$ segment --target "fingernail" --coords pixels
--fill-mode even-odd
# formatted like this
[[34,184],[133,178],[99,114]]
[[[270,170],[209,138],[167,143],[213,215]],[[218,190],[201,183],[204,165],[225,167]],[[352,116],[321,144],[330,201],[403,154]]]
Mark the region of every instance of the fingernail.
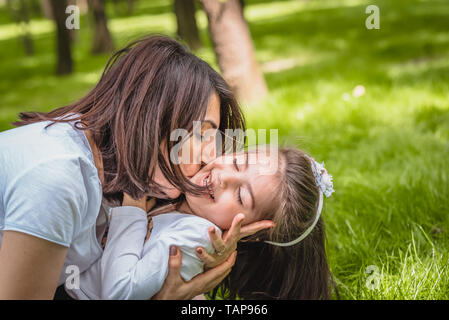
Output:
[[209,231],[213,234],[215,234],[216,230],[215,232],[215,228],[214,228]]
[[170,249],[170,254],[171,256],[175,256],[177,253],[177,248],[175,246],[171,246]]

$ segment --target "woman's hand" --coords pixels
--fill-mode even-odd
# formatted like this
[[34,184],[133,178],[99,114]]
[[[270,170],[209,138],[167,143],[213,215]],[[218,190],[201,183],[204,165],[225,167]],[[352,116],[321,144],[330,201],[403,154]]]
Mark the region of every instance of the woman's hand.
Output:
[[211,255],[207,253],[205,249],[201,247],[196,248],[196,254],[205,264],[206,269],[214,267],[222,263],[236,250],[238,241],[243,238],[251,235],[261,230],[273,227],[274,223],[269,220],[263,220],[252,223],[241,228],[242,221],[245,219],[244,214],[237,214],[234,218],[230,228],[223,233],[223,237],[220,237],[216,232],[214,227],[210,227],[208,231],[212,244],[216,251],[215,253]]
[[237,251],[233,252],[223,263],[207,271],[196,276],[191,280],[187,282],[182,279],[181,275],[182,259],[182,255],[179,249],[174,246],[170,247],[169,268],[168,273],[163,286],[159,292],[151,298],[155,300],[184,300],[191,299],[201,294],[208,292],[218,285],[229,273],[235,262]]

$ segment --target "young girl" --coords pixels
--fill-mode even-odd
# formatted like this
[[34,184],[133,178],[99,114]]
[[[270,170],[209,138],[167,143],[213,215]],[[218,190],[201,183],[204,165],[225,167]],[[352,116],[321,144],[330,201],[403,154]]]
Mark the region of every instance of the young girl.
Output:
[[176,244],[183,254],[182,277],[187,281],[203,271],[203,263],[199,258],[202,246],[209,253],[215,251],[205,230],[213,226],[221,236],[221,229],[229,229],[235,216],[242,212],[245,217],[243,225],[263,219],[272,219],[276,226],[270,230],[265,229],[239,242],[237,262],[229,275],[219,286],[227,297],[285,299],[330,299],[329,287],[331,276],[326,259],[324,239],[324,226],[320,216],[322,207],[323,195],[330,196],[333,191],[331,178],[323,167],[298,149],[281,148],[276,171],[272,174],[265,174],[272,165],[273,158],[260,152],[254,151],[224,156],[213,161],[197,173],[192,179],[193,183],[206,187],[206,192],[201,196],[185,193],[185,199],[176,205],[176,210],[170,209],[155,210],[151,211],[150,238],[145,242],[148,229],[147,213],[140,208],[128,206],[112,208],[109,233],[102,259],[81,275],[79,289],[65,285],[70,295],[78,299],[148,299],[158,292],[168,273],[168,248]]

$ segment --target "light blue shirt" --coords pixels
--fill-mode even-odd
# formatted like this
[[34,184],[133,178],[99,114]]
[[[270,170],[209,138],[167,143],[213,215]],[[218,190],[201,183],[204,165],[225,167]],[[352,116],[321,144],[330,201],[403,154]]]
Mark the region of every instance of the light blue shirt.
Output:
[[0,246],[4,230],[12,230],[29,234],[69,248],[59,282],[63,283],[67,277],[66,268],[69,264],[77,266],[81,273],[101,257],[102,250],[96,236],[96,222],[100,211],[102,198],[102,189],[89,144],[83,131],[75,129],[71,123],[57,123],[46,129],[44,127],[51,122],[46,121],[31,124],[6,131],[0,133]]

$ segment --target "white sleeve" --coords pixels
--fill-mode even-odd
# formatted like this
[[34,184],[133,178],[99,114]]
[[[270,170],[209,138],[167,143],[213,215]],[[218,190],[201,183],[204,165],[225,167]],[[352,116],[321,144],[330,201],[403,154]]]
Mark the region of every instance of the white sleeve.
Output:
[[162,231],[162,236],[148,241],[145,245],[149,250],[144,250],[144,240],[147,233],[147,217],[144,211],[136,207],[118,207],[112,209],[111,219],[106,246],[103,255],[101,263],[102,284],[101,299],[149,299],[161,289],[168,272],[169,247],[176,244],[182,253],[182,267],[181,276],[187,281],[203,271],[203,262],[197,258],[194,251],[197,246],[203,246],[209,252],[213,252],[212,245],[208,242],[207,229],[210,224],[198,223],[194,224],[181,221]]
[[[138,275],[140,270],[145,262],[152,263],[142,259],[142,253],[145,237],[147,233],[148,220],[145,211],[139,208],[130,206],[111,208],[111,219],[106,244],[101,261],[101,299],[144,299],[148,296],[143,296],[139,289],[141,282]],[[151,269],[151,263],[148,268]]]
[[3,230],[11,230],[26,233],[61,245],[69,248],[72,241],[88,218],[86,215],[88,211],[88,197],[86,184],[92,184],[94,180],[84,177],[80,167],[79,159],[67,157],[62,157],[38,164],[26,170],[8,184],[3,195],[5,214]]

